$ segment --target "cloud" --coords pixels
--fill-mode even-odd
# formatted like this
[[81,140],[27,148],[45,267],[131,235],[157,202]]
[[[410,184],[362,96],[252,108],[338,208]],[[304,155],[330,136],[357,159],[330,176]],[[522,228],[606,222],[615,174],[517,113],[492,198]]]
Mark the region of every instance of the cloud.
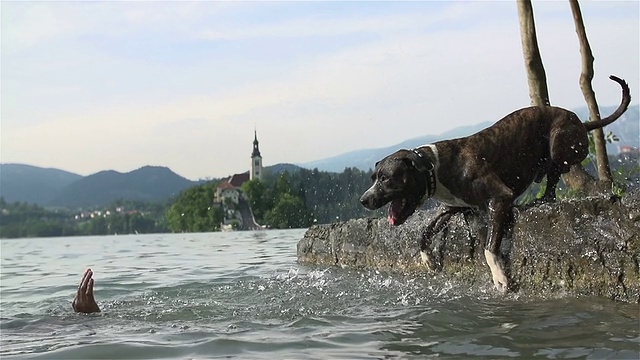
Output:
[[[165,165],[190,178],[217,177],[247,170],[254,127],[258,129],[261,149],[267,165],[279,162],[305,162],[357,149],[388,146],[414,136],[441,133],[454,127],[492,120],[529,103],[514,3],[376,3],[364,10],[339,3],[163,3],[60,3],[2,14],[4,18],[27,20],[25,24],[11,23],[25,34],[9,33],[9,51],[5,53],[5,34],[3,30],[2,159],[58,167],[86,174],[109,168],[126,171],[148,164]],[[585,3],[585,21],[596,59],[594,84],[601,104],[618,103],[620,93],[607,77],[611,72],[625,77],[633,88],[638,89],[638,19]],[[571,16],[557,4],[535,3],[539,38],[553,103],[566,107],[582,106],[583,100],[577,83],[580,72],[579,51]],[[32,14],[47,13],[40,28],[32,28]],[[586,17],[596,7],[603,17]],[[16,45],[17,35],[29,40]],[[47,34],[46,28],[64,25]]]

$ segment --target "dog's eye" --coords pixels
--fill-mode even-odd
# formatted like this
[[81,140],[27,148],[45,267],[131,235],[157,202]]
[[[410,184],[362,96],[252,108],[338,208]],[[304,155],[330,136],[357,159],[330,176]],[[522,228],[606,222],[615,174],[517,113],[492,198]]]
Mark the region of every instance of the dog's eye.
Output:
[[387,180],[387,179],[386,175],[382,174],[380,176],[379,174],[378,180],[381,182],[383,182]]

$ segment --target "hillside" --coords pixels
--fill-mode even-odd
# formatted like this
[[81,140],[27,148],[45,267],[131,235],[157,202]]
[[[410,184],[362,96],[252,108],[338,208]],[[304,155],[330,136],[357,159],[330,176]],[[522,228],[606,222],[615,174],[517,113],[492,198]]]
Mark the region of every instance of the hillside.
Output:
[[284,172],[294,173],[300,170],[301,168],[299,166],[287,163],[280,163],[275,165],[267,166],[263,169],[266,175],[271,175],[271,176],[280,174]]
[[44,168],[22,164],[0,164],[0,194],[8,203],[19,202],[25,202],[43,205],[52,200],[56,194],[64,188],[83,177],[77,174],[57,169],[49,168]]
[[493,124],[489,122],[484,122],[473,126],[459,127],[439,135],[427,135],[406,140],[400,143],[388,147],[358,150],[328,158],[309,162],[297,165],[304,168],[311,169],[316,168],[321,171],[336,172],[341,172],[348,167],[354,167],[366,171],[374,167],[375,163],[385,156],[401,148],[411,148],[446,139],[466,136],[485,128]]
[[127,173],[122,173],[112,170],[100,172],[80,179],[64,188],[47,205],[70,207],[85,207],[106,205],[118,200],[132,200],[152,202],[164,200],[172,196],[178,195],[185,188],[195,185],[196,183],[178,175],[166,167],[146,166]]
[[[607,150],[609,154],[618,154],[620,145],[628,145],[636,147],[640,147],[640,105],[635,105],[629,107],[622,117],[604,129],[605,133],[612,132],[621,140],[618,142],[607,144]],[[582,121],[586,121],[589,117],[588,109],[582,108],[576,111],[576,113]],[[605,117],[612,113],[615,109],[615,107],[603,107],[601,110],[601,116]]]

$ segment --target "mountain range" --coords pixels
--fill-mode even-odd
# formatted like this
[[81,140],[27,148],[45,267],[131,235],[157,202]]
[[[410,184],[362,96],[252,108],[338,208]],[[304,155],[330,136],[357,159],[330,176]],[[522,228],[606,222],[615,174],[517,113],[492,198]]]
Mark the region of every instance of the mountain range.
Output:
[[[184,178],[165,167],[153,166],[146,166],[130,172],[122,173],[111,170],[103,171],[84,177],[80,175],[58,169],[37,167],[23,164],[0,164],[0,195],[8,202],[24,202],[50,207],[83,208],[108,205],[118,200],[128,200],[152,202],[165,200],[177,195],[186,188],[202,183]],[[484,122],[476,125],[457,128],[439,135],[429,135],[413,138],[392,146],[381,148],[357,150],[332,157],[300,164],[278,164],[266,167],[265,171],[276,173],[304,168],[330,172],[341,172],[348,167],[354,167],[365,171],[371,169],[379,159],[400,148],[411,148],[441,140],[469,135],[489,126],[493,122]],[[640,107],[636,105],[629,108],[622,118],[607,127],[606,131],[615,133],[621,141],[608,145],[609,154],[618,154],[620,144],[640,148]],[[588,118],[588,110],[583,109],[576,111],[581,119]],[[602,109],[603,114],[610,114],[616,107],[607,107]]]
[[178,195],[181,191],[198,183],[178,175],[166,167],[148,166],[126,173],[121,173],[113,170],[103,171],[84,177],[80,175],[56,169],[44,168],[21,164],[0,164],[0,195],[9,203],[20,201],[50,207],[80,208],[106,205],[118,200],[145,201],[149,202],[166,200],[172,196]]

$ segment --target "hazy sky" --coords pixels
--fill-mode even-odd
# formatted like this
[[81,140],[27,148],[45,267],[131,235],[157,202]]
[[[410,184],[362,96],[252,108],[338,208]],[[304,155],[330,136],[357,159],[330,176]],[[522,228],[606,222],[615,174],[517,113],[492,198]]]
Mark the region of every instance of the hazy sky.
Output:
[[[265,165],[313,161],[353,150],[388,146],[413,137],[444,132],[455,127],[496,120],[515,109],[529,105],[515,1],[455,2],[114,2],[1,2],[1,161],[59,168],[85,175],[109,169],[125,172],[147,165],[167,166],[186,178],[221,177],[248,170],[255,127]],[[639,1],[582,2],[581,7],[595,59],[594,85],[600,105],[618,105],[621,88],[607,77],[613,73],[628,80],[636,104],[640,96],[639,71]],[[578,83],[581,70],[579,47],[568,1],[533,1],[538,38],[546,70],[552,104],[573,109],[585,105]]]

